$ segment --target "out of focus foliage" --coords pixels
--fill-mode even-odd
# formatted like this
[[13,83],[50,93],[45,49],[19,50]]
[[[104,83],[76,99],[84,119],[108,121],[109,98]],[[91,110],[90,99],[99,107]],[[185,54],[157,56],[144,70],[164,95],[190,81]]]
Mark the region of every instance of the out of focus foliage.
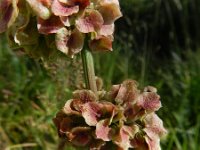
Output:
[[[121,2],[121,7],[124,17],[117,21],[116,28],[116,39],[113,53],[95,54],[95,58],[96,74],[104,79],[106,88],[108,88],[113,83],[119,83],[127,78],[138,80],[141,87],[149,84],[157,87],[163,106],[160,110],[159,115],[164,121],[165,126],[169,129],[169,134],[162,144],[164,150],[198,150],[200,141],[200,96],[199,92],[200,86],[200,18],[200,0],[156,0],[152,1],[146,0],[127,0]],[[54,60],[47,63],[36,62],[26,56],[22,56],[13,52],[8,48],[5,38],[1,34],[0,53],[0,150],[7,148],[18,147],[18,149],[55,149],[57,142],[56,130],[51,120],[56,112],[70,95],[70,89],[75,89],[82,79],[81,74],[80,61],[78,57],[72,63],[64,58],[61,60]],[[71,66],[75,66],[76,70]]]
[[200,1],[196,0],[156,0],[152,1],[146,0],[126,0],[121,2],[122,11],[125,16],[118,21],[117,30],[121,43],[128,46],[138,52],[146,49],[160,56],[164,57],[168,57],[171,51],[177,51],[177,48],[181,48],[183,50],[190,49],[195,50],[199,47],[200,35],[200,18],[199,20],[200,12],[199,8],[200,4]]

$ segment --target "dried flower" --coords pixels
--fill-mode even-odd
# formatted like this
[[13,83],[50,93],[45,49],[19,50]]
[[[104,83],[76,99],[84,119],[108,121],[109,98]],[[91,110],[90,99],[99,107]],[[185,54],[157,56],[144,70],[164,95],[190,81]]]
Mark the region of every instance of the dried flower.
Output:
[[[33,47],[40,47],[40,38],[45,38],[45,44],[47,48],[46,52],[51,51],[51,49],[57,49],[63,53],[67,55],[72,56],[80,52],[85,44],[89,44],[88,45],[92,51],[112,51],[112,46],[114,27],[114,21],[122,16],[120,9],[118,0],[50,0],[0,0],[0,33],[7,31],[9,42],[13,48],[24,49],[28,53],[35,53],[37,48],[33,49]],[[55,38],[55,43],[53,40],[50,47],[47,43],[50,42],[46,40],[50,38],[51,36],[51,39]],[[84,43],[86,35],[88,41]],[[41,54],[37,52],[39,55]]]
[[79,146],[87,147],[92,150],[95,149],[103,150],[110,146],[114,146],[121,150],[127,150],[130,148],[142,149],[147,150],[160,150],[160,137],[166,134],[166,130],[163,126],[162,120],[154,113],[161,107],[160,99],[159,95],[156,93],[156,89],[152,87],[145,87],[143,91],[138,90],[136,81],[130,80],[126,80],[121,84],[117,85],[113,85],[110,91],[106,92],[105,95],[100,97],[89,90],[79,90],[74,92],[72,100],[68,100],[62,110],[58,113],[54,119],[54,122],[57,127],[59,136],[68,139],[66,140],[76,147],[81,147]]

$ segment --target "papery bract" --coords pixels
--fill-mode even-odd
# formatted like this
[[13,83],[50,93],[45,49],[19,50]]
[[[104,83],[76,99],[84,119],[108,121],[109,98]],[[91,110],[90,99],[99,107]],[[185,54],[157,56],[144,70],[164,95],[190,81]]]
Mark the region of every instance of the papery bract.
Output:
[[119,130],[119,132],[117,136],[116,136],[114,141],[120,148],[124,150],[129,150],[127,149],[131,148],[130,139],[133,135],[132,136],[133,131],[132,131],[131,127],[127,126],[122,126]]
[[102,26],[98,32],[99,35],[102,36],[109,36],[113,34],[114,32],[114,24],[109,24],[111,25],[102,25]]
[[144,131],[147,132],[147,136],[149,131],[150,134],[150,132],[159,136],[160,137],[161,137],[167,133],[166,129],[164,128],[162,120],[154,113],[151,113],[147,115],[144,119],[145,126]]
[[85,12],[83,16],[82,16],[77,20],[76,21],[76,26],[80,32],[84,33],[88,33],[97,31],[98,30],[102,27],[103,23],[103,19],[101,15],[98,11],[94,10],[89,10]]
[[84,118],[86,122],[89,126],[96,126],[96,125],[98,121],[98,119],[100,116],[99,111],[100,113],[100,108],[98,104],[94,102],[89,102],[87,103],[86,103],[82,106],[81,111]]
[[60,0],[53,0],[52,9],[52,13],[53,11],[54,15],[59,16],[69,16],[75,13],[78,13],[79,9],[79,6],[78,5],[72,6],[70,6],[64,3],[60,2],[58,1]]
[[113,38],[110,36],[105,37],[107,36],[100,36],[98,37],[97,37],[89,42],[89,46],[92,51],[97,52],[108,51],[112,51],[112,44]]
[[70,136],[71,140],[70,138],[71,141],[74,145],[83,147],[87,145],[91,140],[91,136],[92,137],[90,132],[90,128],[88,127],[75,127],[77,128],[73,128],[70,134],[71,134]]
[[79,99],[83,102],[85,103],[88,102],[97,101],[97,96],[94,94],[95,93],[90,90],[77,90],[73,92],[73,98],[75,99]]
[[37,28],[38,26],[39,33],[44,34],[49,34],[56,33],[64,26],[59,17],[53,16],[52,15],[49,19],[45,20],[41,19],[43,18],[38,18],[38,23]]
[[141,107],[147,111],[151,112],[156,111],[161,107],[161,103],[159,99],[160,99],[160,96],[156,94],[158,93],[153,92],[144,92],[140,97],[137,103],[138,106]]
[[136,103],[137,98],[139,94],[139,92],[137,88],[137,83],[135,81],[131,80],[127,80],[123,82],[120,86],[117,92],[117,94],[115,98],[115,101],[120,104],[125,105],[123,104],[127,105],[129,103]]
[[114,23],[114,21],[121,17],[122,15],[118,4],[114,3],[115,2],[102,1],[101,3],[100,1],[100,6],[98,7],[98,11],[100,12],[103,17],[104,23],[106,25]]
[[81,51],[83,47],[84,43],[84,35],[77,30],[76,29],[72,31],[72,32],[66,29],[67,28],[62,28],[57,32],[56,37],[56,45],[58,50],[62,51],[62,52],[71,56],[72,56],[77,53]]
[[13,24],[16,19],[18,15],[19,11],[17,7],[17,5],[18,1],[16,0],[1,0],[0,3],[0,33],[5,32],[7,28],[8,28]]
[[96,136],[98,139],[102,139],[104,141],[110,141],[111,139],[111,128],[109,126],[109,120],[107,119],[103,120],[102,120],[97,123],[96,128],[96,133],[95,131]]
[[50,2],[52,0],[48,0],[49,2],[48,4],[47,1],[41,0],[26,0],[30,6],[36,14],[37,16],[45,20],[50,18],[51,14],[51,12],[49,8],[48,8],[49,6],[45,6],[45,4],[48,5]]

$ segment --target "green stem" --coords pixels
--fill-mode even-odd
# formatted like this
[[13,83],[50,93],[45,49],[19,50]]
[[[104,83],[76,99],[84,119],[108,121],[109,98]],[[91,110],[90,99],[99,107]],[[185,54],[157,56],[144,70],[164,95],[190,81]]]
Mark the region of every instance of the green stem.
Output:
[[82,59],[83,68],[84,72],[84,76],[85,80],[86,88],[91,90],[95,93],[97,92],[97,88],[96,84],[95,75],[94,66],[93,59],[92,55],[90,51],[86,49],[83,49],[81,53]]
[[57,150],[64,150],[65,149],[66,139],[64,138],[60,138],[59,144],[57,148]]

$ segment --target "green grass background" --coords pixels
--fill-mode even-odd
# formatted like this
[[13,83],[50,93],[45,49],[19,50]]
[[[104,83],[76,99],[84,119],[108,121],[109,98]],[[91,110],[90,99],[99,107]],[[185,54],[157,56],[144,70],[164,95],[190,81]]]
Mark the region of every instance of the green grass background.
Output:
[[[158,93],[160,94],[163,107],[159,110],[158,114],[163,119],[165,127],[169,130],[168,136],[162,140],[162,146],[163,150],[200,150],[200,50],[200,8],[199,10],[200,2],[196,0],[156,0],[152,1],[146,0],[129,0],[120,2],[124,16],[116,24],[116,32],[114,46],[114,50],[112,53],[94,54],[96,74],[103,78],[106,90],[113,84],[117,84],[127,78],[138,80],[141,88],[147,85],[152,85],[158,88]],[[45,62],[41,60],[36,61],[24,55],[15,52],[8,47],[4,33],[0,37],[0,150],[55,150],[58,143],[58,138],[52,120],[56,113],[70,96],[72,90],[77,88],[77,84],[82,80],[79,56],[73,60],[63,57],[62,59]]]

